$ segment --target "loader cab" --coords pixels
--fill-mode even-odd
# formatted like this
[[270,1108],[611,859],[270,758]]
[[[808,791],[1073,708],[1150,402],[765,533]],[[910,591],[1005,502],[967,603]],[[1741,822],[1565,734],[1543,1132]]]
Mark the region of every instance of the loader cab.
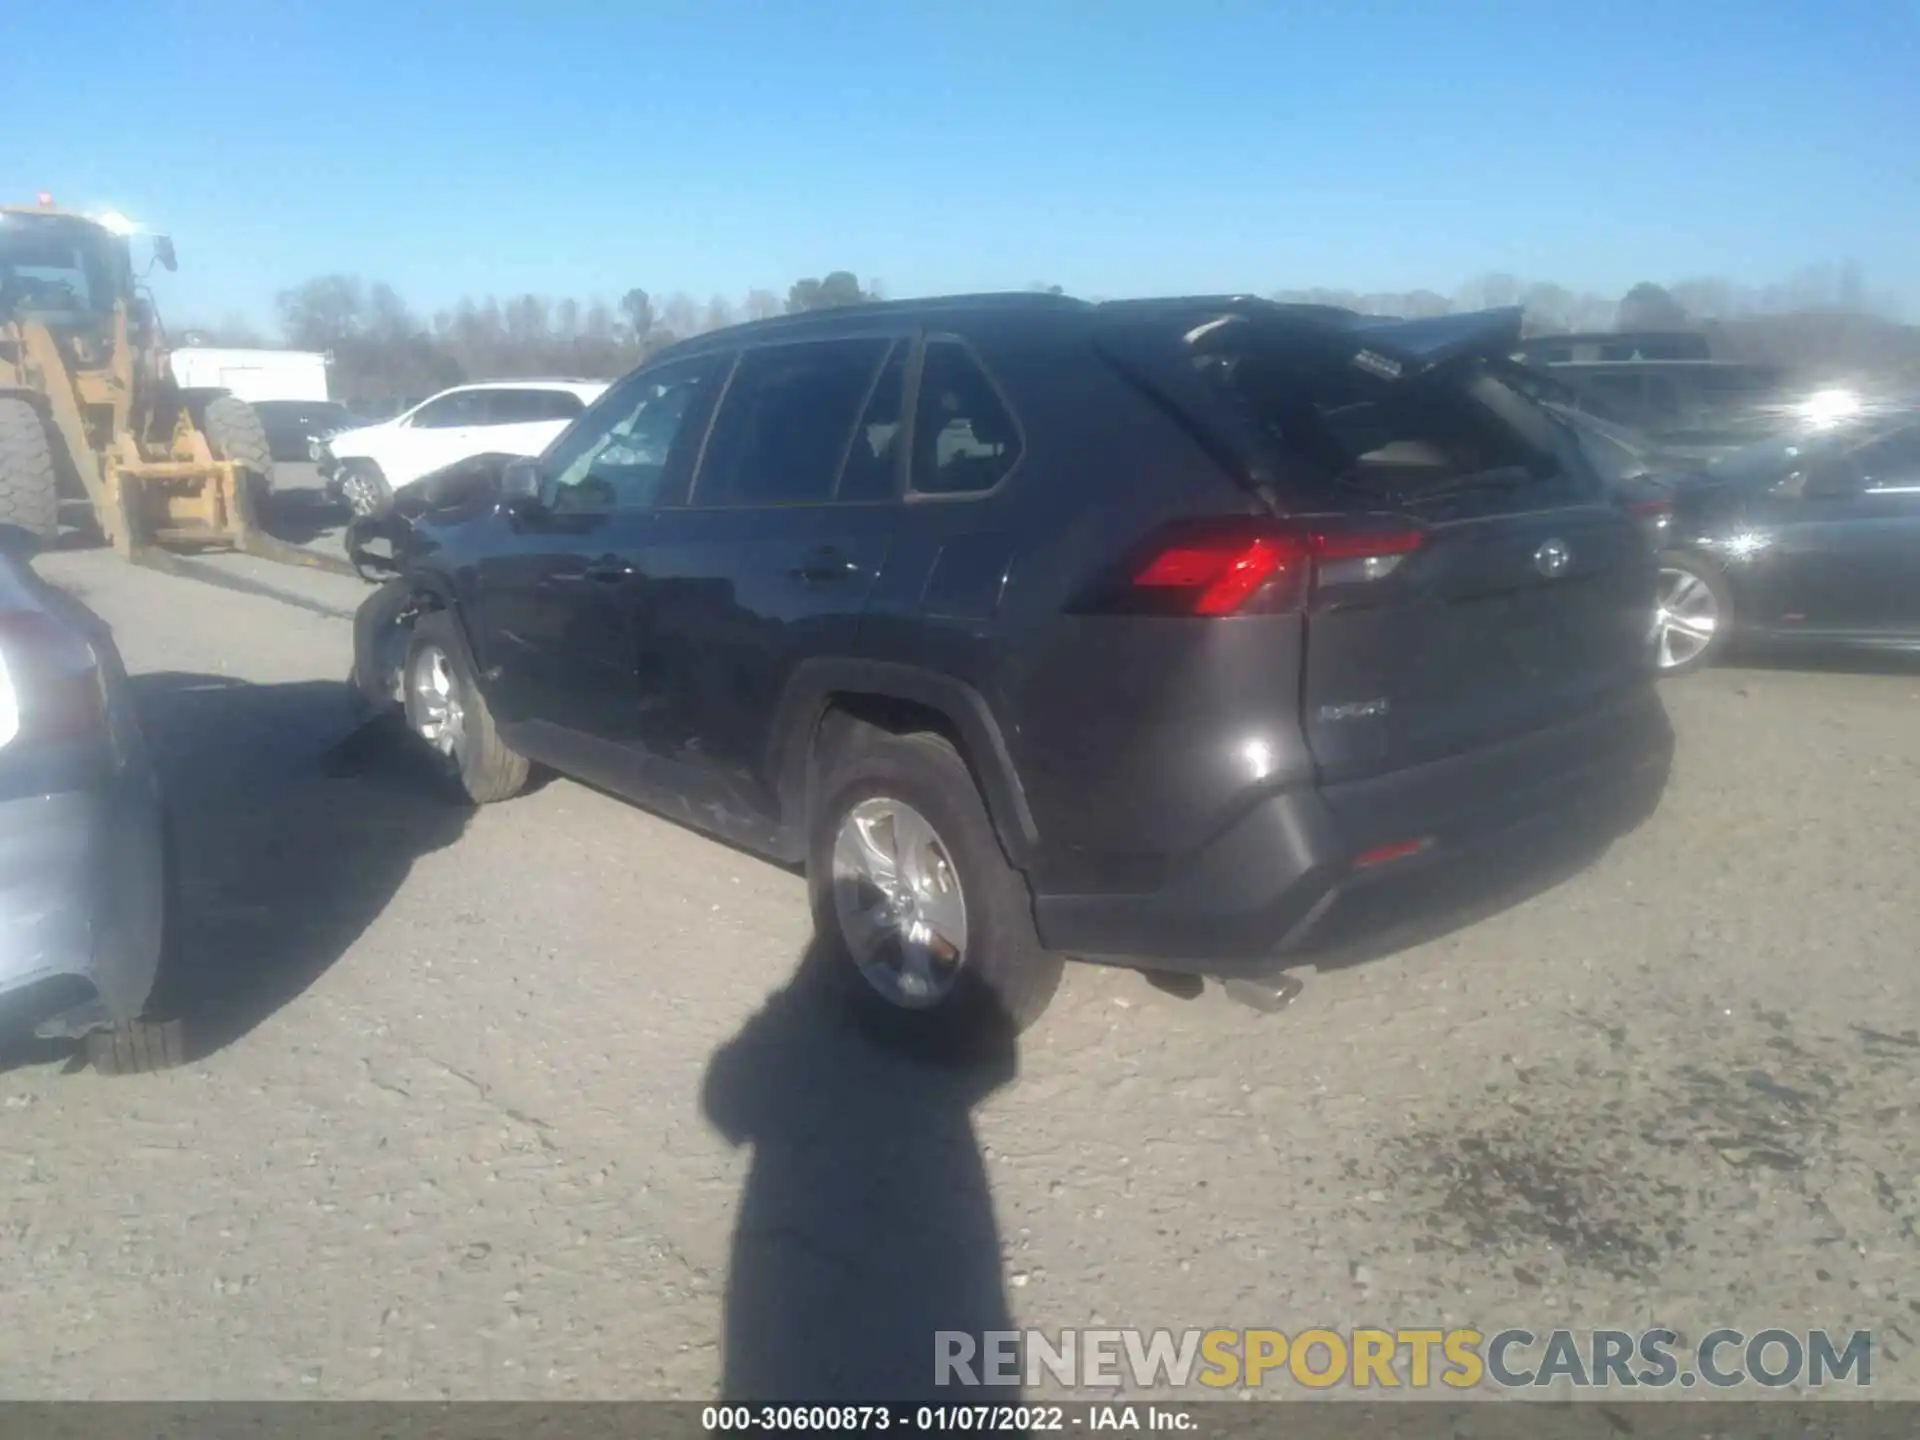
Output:
[[65,214],[8,210],[0,211],[0,324],[36,320],[58,335],[87,343],[81,348],[110,347],[116,308],[124,300],[132,311],[135,285],[128,240],[89,219]]

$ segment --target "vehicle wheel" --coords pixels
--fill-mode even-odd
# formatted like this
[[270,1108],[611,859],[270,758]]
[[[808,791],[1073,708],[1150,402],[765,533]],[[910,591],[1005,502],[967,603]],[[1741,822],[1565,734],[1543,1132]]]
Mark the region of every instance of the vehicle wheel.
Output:
[[379,466],[373,461],[358,461],[340,473],[337,484],[340,502],[346,507],[352,517],[362,519],[377,516],[393,504],[394,492]]
[[945,739],[927,732],[898,736],[863,727],[831,762],[810,820],[808,878],[816,931],[826,966],[870,1023],[932,1049],[966,1048],[974,1042],[1023,1030],[1041,1015],[1059,984],[1063,959],[1043,949],[1035,932],[1027,884],[1002,853],[980,794],[964,761]]
[[1706,664],[1723,649],[1734,617],[1725,578],[1712,566],[1685,554],[1669,553],[1660,557],[1653,636],[1656,662],[1661,676],[1680,675]]
[[199,420],[215,458],[233,462],[242,469],[241,483],[246,487],[258,515],[270,501],[273,493],[274,469],[269,441],[258,415],[249,404],[231,395],[219,395],[207,401]]
[[14,397],[0,398],[0,526],[17,527],[44,545],[57,540],[59,507],[55,461],[45,422],[31,404]]
[[141,1019],[111,1028],[89,1032],[85,1040],[86,1060],[93,1070],[104,1075],[125,1075],[147,1073],[177,1067],[185,1061],[184,1030],[182,1020],[176,1018],[165,1020]]
[[408,728],[426,747],[439,771],[475,804],[489,804],[512,798],[526,787],[529,763],[502,742],[485,700],[474,681],[452,618],[442,611],[426,614],[416,622],[406,661],[404,704]]

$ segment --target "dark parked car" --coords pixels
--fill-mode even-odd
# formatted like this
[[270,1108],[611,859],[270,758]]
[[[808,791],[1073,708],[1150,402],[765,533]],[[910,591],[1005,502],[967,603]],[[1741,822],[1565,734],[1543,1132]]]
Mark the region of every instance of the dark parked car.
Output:
[[82,603],[41,580],[10,538],[0,549],[0,1046],[31,1037],[85,1040],[91,1062],[104,1071],[146,1070],[176,1064],[183,1058],[181,1024],[145,1016],[162,961],[167,913],[167,832],[163,796],[142,735],[129,681],[109,628]]
[[474,802],[509,798],[541,762],[806,870],[822,949],[867,1012],[931,1038],[989,1018],[1030,1022],[1054,991],[1063,955],[1259,984],[1305,953],[1383,933],[1466,877],[1511,879],[1560,841],[1587,853],[1637,821],[1660,791],[1671,743],[1650,663],[1654,554],[1562,424],[1500,377],[1519,334],[1517,310],[1400,323],[1232,297],[1093,304],[1022,295],[883,304],[762,321],[677,345],[618,383],[538,459],[479,466],[399,525],[398,575],[367,601],[356,629],[356,679],[371,703],[403,707],[410,728]]
[[330,401],[265,400],[252,403],[265,429],[272,458],[276,461],[305,462],[310,459],[312,443],[364,423],[344,406]]
[[1671,674],[1704,665],[1739,636],[1776,644],[1920,651],[1920,409],[1901,414],[1785,436],[1729,454],[1673,483],[1670,543],[1660,562],[1659,663]]

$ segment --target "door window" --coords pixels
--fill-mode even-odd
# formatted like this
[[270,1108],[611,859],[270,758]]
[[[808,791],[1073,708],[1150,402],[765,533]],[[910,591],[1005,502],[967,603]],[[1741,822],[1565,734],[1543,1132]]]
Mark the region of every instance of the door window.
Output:
[[714,355],[647,369],[616,385],[576,424],[560,436],[544,458],[550,508],[561,513],[589,514],[654,508],[679,485],[690,470],[716,390],[731,357]]
[[411,428],[462,428],[487,423],[488,392],[481,390],[465,390],[442,395],[428,402],[413,414],[408,423]]
[[1021,456],[1021,439],[1013,418],[992,382],[970,352],[957,341],[935,340],[927,344],[915,415],[911,489],[921,495],[965,495],[992,490],[1010,472]]
[[840,503],[869,503],[890,500],[897,496],[903,432],[907,362],[911,349],[909,341],[896,343],[880,373],[848,449],[834,498]]
[[497,425],[543,423],[570,421],[580,415],[585,407],[579,396],[567,391],[540,389],[500,389],[489,392],[492,401],[488,408],[488,423]]
[[1870,493],[1920,495],[1920,426],[1911,426],[1878,439],[1854,453],[1854,470],[1864,478],[1866,490]]
[[694,491],[693,503],[700,506],[751,507],[821,503],[833,500],[844,457],[862,438],[855,435],[891,345],[885,339],[849,339],[749,349],[743,356],[719,412]]

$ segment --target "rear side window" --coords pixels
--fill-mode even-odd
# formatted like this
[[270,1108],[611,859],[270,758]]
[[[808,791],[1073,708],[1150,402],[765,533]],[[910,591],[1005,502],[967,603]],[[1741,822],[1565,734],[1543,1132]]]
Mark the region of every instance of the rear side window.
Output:
[[553,390],[503,390],[490,392],[489,424],[513,424],[567,421],[577,417],[585,408],[579,397],[569,392]]
[[775,506],[820,503],[833,500],[838,476],[891,346],[885,339],[849,339],[751,349],[743,355],[721,404],[694,489],[692,504],[707,507]]
[[992,490],[1011,471],[1021,456],[1021,441],[1016,423],[992,382],[970,352],[957,341],[935,339],[927,344],[915,415],[911,480],[913,492],[924,495],[967,495]]
[[407,424],[414,428],[459,428],[489,423],[489,397],[487,391],[467,390],[444,395],[431,400],[414,412]]

